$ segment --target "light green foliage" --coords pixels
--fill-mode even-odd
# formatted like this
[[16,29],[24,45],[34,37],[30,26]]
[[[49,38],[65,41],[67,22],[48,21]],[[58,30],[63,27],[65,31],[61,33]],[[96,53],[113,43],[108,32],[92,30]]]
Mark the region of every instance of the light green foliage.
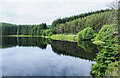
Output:
[[42,30],[41,32],[43,37],[44,36],[52,36],[52,34],[53,34],[51,29],[45,29],[47,30]]
[[81,40],[83,39],[82,36],[83,31],[80,32],[76,35],[78,35],[78,39]]
[[117,62],[112,62],[112,63],[108,65],[108,67],[106,71],[106,74],[110,76],[110,75],[119,76],[120,76],[120,61],[115,61]]
[[93,44],[100,45],[104,45],[105,43],[106,42],[98,41],[94,41]]
[[[108,72],[112,72],[107,69],[109,69],[108,66],[110,66],[114,64],[117,64],[118,60],[117,53],[118,55],[118,51],[116,50],[114,45],[111,44],[113,43],[107,43],[105,47],[104,45],[102,49],[99,53],[98,52],[95,60],[96,62],[96,64],[92,64],[91,71],[92,69],[92,74],[96,75],[97,76],[104,76],[108,75]],[[111,67],[114,68],[114,66]]]
[[47,29],[46,31],[45,29],[45,35],[47,36],[51,36],[52,34],[52,30],[51,29]]
[[94,38],[94,30],[90,27],[88,27],[78,33],[78,36],[79,40],[83,40],[90,39]]
[[51,31],[48,35],[48,36],[52,36],[53,34]]
[[112,41],[110,40],[118,41],[116,39],[118,38],[114,36],[117,36],[114,34],[116,34],[114,25],[104,25],[101,29],[98,34],[94,39],[95,40],[99,41],[97,40],[104,41]]

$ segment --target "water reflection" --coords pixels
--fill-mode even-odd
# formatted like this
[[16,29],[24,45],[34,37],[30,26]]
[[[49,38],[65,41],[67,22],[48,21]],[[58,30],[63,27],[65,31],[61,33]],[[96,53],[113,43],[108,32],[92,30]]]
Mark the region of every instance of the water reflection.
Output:
[[[96,46],[91,43],[92,42],[85,43],[87,44],[82,46],[78,46],[77,43],[78,42],[73,42],[59,41],[53,41],[52,45],[51,43],[52,48],[55,53],[60,54],[72,56],[77,57],[84,59],[90,60],[94,60],[95,56],[96,56],[96,52],[98,52],[97,48],[95,47]],[[87,48],[86,50],[86,47],[89,47],[89,49]],[[83,43],[85,42],[81,43],[81,44],[85,44]],[[91,45],[89,46],[85,46],[87,45]]]
[[[27,37],[23,38],[23,37],[18,38],[12,37],[13,38],[9,37],[7,38],[3,38],[2,49],[1,49],[3,52],[3,68],[2,66],[3,72],[3,76],[89,76],[90,74],[90,68],[91,62],[88,60],[93,60],[97,51],[97,50],[94,45],[91,45],[87,47],[91,47],[92,47],[90,51],[86,51],[89,49],[87,48],[87,49],[77,45],[78,44],[73,42],[59,41],[55,41],[50,39],[40,38],[35,38]],[[84,47],[86,47],[85,45]]]
[[78,42],[74,42],[60,41],[54,40],[43,38],[33,37],[35,38],[29,37],[17,37],[19,38],[15,37],[3,37],[3,39],[2,48],[6,48],[15,46],[19,45],[17,46],[29,47],[33,46],[31,47],[38,47],[42,49],[46,49],[46,48],[49,43],[52,47],[52,49],[55,53],[60,54],[71,56],[78,57],[84,59],[93,60],[95,58],[96,54],[98,51],[95,45],[93,44],[91,43],[93,42],[87,41],[83,41],[76,43]]
[[2,46],[2,48],[6,48],[15,46],[19,45],[17,46],[31,47],[29,46],[36,47],[36,46],[42,49],[45,49],[48,43],[49,43],[49,39],[46,40],[45,38],[39,38],[35,37],[37,38],[25,37],[18,37],[20,38],[16,37],[3,37]]

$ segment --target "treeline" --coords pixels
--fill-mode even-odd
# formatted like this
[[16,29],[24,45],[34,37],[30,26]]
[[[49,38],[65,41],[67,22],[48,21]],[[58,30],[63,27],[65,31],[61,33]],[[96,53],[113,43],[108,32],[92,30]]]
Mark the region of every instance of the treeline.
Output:
[[16,35],[17,33],[17,25],[13,24],[3,23],[1,23],[2,27],[2,35]]
[[47,29],[47,27],[46,23],[43,23],[39,25],[19,25],[18,28],[17,35],[42,35],[43,30]]
[[69,17],[61,18],[63,19],[60,18],[53,21],[52,26],[53,27],[57,26],[59,24],[65,23],[71,21],[81,18],[94,14],[98,14],[104,12],[110,11],[110,9],[108,9],[104,10],[97,11],[85,13],[82,14]]
[[37,25],[17,25],[5,23],[1,23],[2,25],[2,35],[42,35],[43,31],[49,28],[47,26],[46,23],[44,23]]
[[83,18],[81,18],[68,22],[61,24],[57,24],[57,26],[52,27],[53,33],[55,34],[70,33],[77,33],[87,27],[92,27],[94,31],[95,29],[95,32],[98,32],[101,28],[102,26],[107,24],[109,24],[107,25],[112,24],[114,16],[112,13],[114,12],[110,11],[104,11],[106,12],[101,12],[87,16]]

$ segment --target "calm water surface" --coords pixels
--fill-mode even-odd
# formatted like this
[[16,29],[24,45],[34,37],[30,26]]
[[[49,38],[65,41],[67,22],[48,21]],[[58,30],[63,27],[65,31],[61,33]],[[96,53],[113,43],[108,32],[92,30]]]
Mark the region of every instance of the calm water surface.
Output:
[[77,43],[75,42],[57,41],[49,39],[39,38],[26,38],[28,37],[22,38],[23,37],[19,38],[11,37],[5,38],[6,37],[2,38],[2,48],[0,48],[0,49],[2,52],[2,75],[5,76],[90,76],[90,71],[91,63],[94,63],[93,60],[95,57],[97,52],[98,52],[95,45],[94,46],[91,42],[87,41]]

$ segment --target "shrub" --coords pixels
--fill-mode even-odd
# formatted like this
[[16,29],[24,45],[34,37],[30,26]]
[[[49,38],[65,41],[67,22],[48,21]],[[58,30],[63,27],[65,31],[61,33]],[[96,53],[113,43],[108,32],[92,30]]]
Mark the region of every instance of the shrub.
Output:
[[46,29],[48,30],[43,30],[42,33],[43,36],[51,36],[53,34],[51,29]]
[[47,30],[45,30],[45,33],[47,37],[50,31],[49,29]]
[[105,47],[104,45],[102,49],[99,53],[98,52],[95,60],[96,62],[96,64],[92,64],[91,71],[92,74],[98,76],[102,77],[106,75],[109,76],[106,74],[109,74],[109,72],[117,70],[115,69],[118,68],[118,62],[119,64],[118,57],[119,56],[115,56],[119,53],[116,49],[115,51],[115,46],[111,44],[113,43],[109,42]]
[[81,40],[91,39],[94,38],[95,34],[94,36],[94,30],[90,27],[88,27],[78,33],[78,39]]
[[52,36],[53,34],[51,31],[48,35],[48,36]]
[[78,39],[81,40],[82,40],[82,31],[78,33]]
[[44,30],[42,33],[43,36],[46,36],[46,34]]
[[98,34],[94,39],[95,40],[99,41],[97,40],[104,41],[112,41],[110,40],[115,41],[117,41],[117,38],[115,34],[116,34],[114,25],[104,25],[101,29]]

